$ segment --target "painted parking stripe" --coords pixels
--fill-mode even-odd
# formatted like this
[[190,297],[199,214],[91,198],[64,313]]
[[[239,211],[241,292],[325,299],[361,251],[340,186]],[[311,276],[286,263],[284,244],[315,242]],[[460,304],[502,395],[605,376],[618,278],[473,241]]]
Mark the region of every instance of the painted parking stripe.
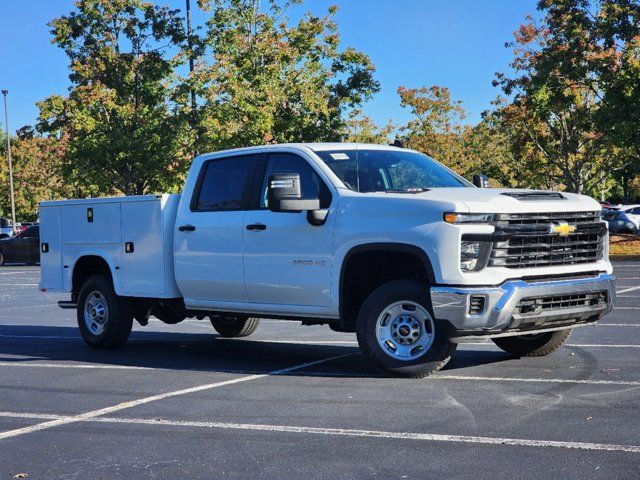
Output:
[[[426,380],[477,381],[532,383],[552,383],[586,385],[619,386],[631,386],[636,387],[640,386],[640,381],[632,380],[608,380],[586,379],[540,378],[512,377],[494,377],[459,375],[449,375],[438,373]],[[38,363],[9,362],[1,361],[0,367],[35,368],[77,369],[94,370],[171,370],[166,368],[122,365],[84,364]],[[297,373],[302,376],[333,376],[356,377],[382,377],[373,373],[344,372],[336,371],[309,371]],[[247,370],[215,369],[215,373],[247,374]]]
[[[205,338],[164,338],[142,337],[134,336],[130,338],[131,342],[141,341],[162,342],[185,342],[189,343],[202,342],[230,341],[279,344],[320,345],[326,345],[331,346],[333,345],[358,346],[358,341],[329,341],[320,339],[316,340],[281,340],[259,339],[240,339],[228,338],[220,339],[219,337]],[[82,340],[80,336],[27,335],[7,334],[0,334],[0,338],[33,339],[53,339]],[[640,344],[579,344],[574,343],[563,345],[567,347],[594,348],[640,348]],[[462,342],[458,345],[491,346],[495,345],[488,340],[480,342]]]
[[549,448],[636,453],[640,453],[640,446],[635,445],[543,440],[445,434],[404,432],[335,428],[331,428],[279,425],[214,422],[135,418],[107,417],[91,417],[77,420],[78,417],[70,417],[41,414],[10,412],[0,412],[0,416],[8,418],[19,418],[49,420],[63,425],[69,423],[88,422],[153,426],[164,426],[209,429],[238,430],[298,434],[321,435],[399,440],[411,440],[421,442],[436,442],[461,443]]
[[229,380],[202,385],[141,398],[134,400],[123,402],[113,406],[83,413],[83,414],[52,420],[26,427],[7,431],[0,433],[0,440],[52,428],[63,425],[85,421],[141,405],[169,398],[212,389],[259,379],[265,377],[279,375],[349,356],[349,354],[330,357],[319,360],[296,365],[287,368],[276,370],[263,374],[259,374],[249,375]]
[[617,290],[616,293],[619,294],[627,293],[628,292],[640,290],[640,286],[637,286],[633,287],[625,288],[621,290]]
[[601,385],[630,386],[636,387],[640,386],[640,381],[610,380],[571,379],[551,378],[533,378],[511,377],[492,377],[478,376],[456,375],[447,375],[435,374],[428,379],[439,380],[462,381],[477,381],[500,382],[538,383],[553,383],[570,384]]
[[597,326],[600,327],[640,327],[640,324],[636,323],[598,323]]

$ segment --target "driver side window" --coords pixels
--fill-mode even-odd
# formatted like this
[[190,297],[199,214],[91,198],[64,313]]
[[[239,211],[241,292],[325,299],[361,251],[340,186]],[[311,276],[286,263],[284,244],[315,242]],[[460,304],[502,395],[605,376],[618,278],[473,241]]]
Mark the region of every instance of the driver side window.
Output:
[[271,175],[285,173],[299,173],[302,198],[320,198],[320,208],[328,208],[331,202],[331,194],[325,183],[313,169],[306,160],[297,155],[288,153],[276,153],[269,156],[262,184],[260,199],[260,208],[268,208],[268,180]]

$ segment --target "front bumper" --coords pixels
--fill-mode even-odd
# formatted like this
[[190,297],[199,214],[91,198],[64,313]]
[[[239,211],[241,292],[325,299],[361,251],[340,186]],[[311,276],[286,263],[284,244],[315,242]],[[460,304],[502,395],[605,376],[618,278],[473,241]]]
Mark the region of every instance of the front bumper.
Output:
[[[532,332],[564,328],[595,321],[612,310],[616,299],[614,276],[606,273],[600,273],[597,277],[564,279],[549,281],[527,280],[510,280],[496,287],[459,287],[437,286],[431,287],[431,299],[435,318],[449,323],[452,329],[451,337],[476,336],[495,336],[518,332]],[[476,303],[479,297],[484,298],[484,308],[470,312],[472,297]]]

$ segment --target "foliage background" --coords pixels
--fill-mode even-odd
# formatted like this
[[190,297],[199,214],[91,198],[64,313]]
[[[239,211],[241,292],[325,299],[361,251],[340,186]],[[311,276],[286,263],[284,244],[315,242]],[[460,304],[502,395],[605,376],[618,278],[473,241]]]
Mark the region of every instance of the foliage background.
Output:
[[[12,139],[18,220],[37,219],[37,201],[58,198],[179,191],[192,156],[200,152],[267,143],[329,141],[390,142],[399,137],[408,147],[427,153],[467,177],[480,172],[490,175],[492,186],[565,190],[586,193],[598,199],[629,203],[640,200],[640,0],[539,0],[539,21],[527,17],[505,46],[513,53],[509,73],[495,74],[496,99],[477,124],[467,122],[463,103],[452,97],[446,85],[398,85],[398,103],[410,113],[408,122],[377,125],[364,113],[366,101],[379,92],[374,65],[366,53],[342,44],[333,6],[320,16],[308,13],[294,22],[287,17],[290,7],[306,4],[303,0],[199,0],[195,6],[206,14],[206,24],[191,32],[186,30],[184,12],[143,0],[77,0],[73,11],[50,22],[53,43],[67,54],[71,87],[67,95],[53,95],[38,102],[40,116],[36,125],[21,127]],[[9,216],[8,181],[0,181],[0,216]],[[6,139],[0,145],[0,178],[7,179]]]

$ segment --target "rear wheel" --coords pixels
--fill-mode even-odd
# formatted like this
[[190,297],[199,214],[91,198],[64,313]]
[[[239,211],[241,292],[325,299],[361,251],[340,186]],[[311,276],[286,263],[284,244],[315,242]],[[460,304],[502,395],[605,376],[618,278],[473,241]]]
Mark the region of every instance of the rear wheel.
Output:
[[497,346],[506,352],[519,357],[537,357],[549,355],[565,343],[573,329],[566,329],[557,331],[537,334],[508,337],[502,337],[491,339]]
[[0,251],[0,266],[4,265],[5,261],[5,259],[4,255],[2,251]]
[[77,320],[79,328],[84,340],[90,347],[100,349],[113,349],[122,346],[127,340],[132,329],[133,315],[131,307],[128,302],[116,295],[111,282],[107,277],[100,275],[94,275],[87,279],[80,290],[77,307]]
[[247,336],[253,333],[257,328],[260,322],[260,318],[231,316],[226,316],[222,317],[210,317],[210,320],[215,330],[223,337],[230,338]]
[[389,376],[418,378],[427,376],[439,370],[448,362],[456,347],[449,339],[432,315],[428,286],[421,282],[410,280],[400,280],[387,283],[375,290],[365,301],[360,311],[357,322],[357,332],[358,342],[363,353],[375,368]]

